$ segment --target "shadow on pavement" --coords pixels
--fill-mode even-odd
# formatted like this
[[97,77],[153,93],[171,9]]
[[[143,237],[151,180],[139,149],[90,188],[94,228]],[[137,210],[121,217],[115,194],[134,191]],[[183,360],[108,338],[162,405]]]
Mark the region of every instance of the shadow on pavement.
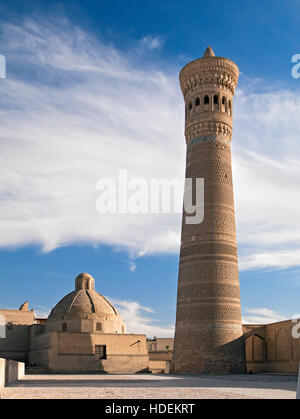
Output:
[[99,375],[84,375],[81,379],[79,374],[75,377],[73,375],[64,375],[59,380],[58,375],[39,375],[35,380],[32,375],[24,379],[8,387],[24,387],[28,388],[33,387],[102,387],[106,388],[117,387],[128,387],[126,388],[145,387],[149,388],[158,387],[175,387],[208,388],[212,387],[217,388],[236,388],[277,389],[291,391],[296,391],[297,381],[297,376],[266,374],[256,374],[258,375],[222,376],[197,376],[163,375],[149,376],[145,378],[138,376],[135,378],[112,378],[106,375],[104,379]]

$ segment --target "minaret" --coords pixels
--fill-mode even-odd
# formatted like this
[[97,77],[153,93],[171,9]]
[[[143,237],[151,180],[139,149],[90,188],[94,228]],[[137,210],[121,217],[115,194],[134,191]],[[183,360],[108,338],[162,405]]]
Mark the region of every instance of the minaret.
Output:
[[215,56],[213,50],[208,46],[203,57],[187,64],[180,73],[180,83],[185,102],[185,134],[187,147],[186,166],[186,178],[204,178],[204,218],[201,224],[187,224],[183,213],[177,304],[176,325],[172,368],[174,373],[210,373],[214,374],[245,373],[244,347],[242,336],[241,310],[233,192],[231,160],[232,110],[233,98],[239,75],[238,67],[228,59]]

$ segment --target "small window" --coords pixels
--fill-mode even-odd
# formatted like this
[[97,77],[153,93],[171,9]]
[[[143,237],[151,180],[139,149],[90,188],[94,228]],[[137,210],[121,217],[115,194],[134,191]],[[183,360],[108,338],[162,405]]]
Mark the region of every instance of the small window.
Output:
[[232,111],[231,106],[231,102],[229,99],[228,106],[228,112],[231,117]]
[[192,103],[190,102],[188,106],[188,109],[191,110],[192,110]]
[[102,323],[98,322],[96,324],[96,331],[102,332]]
[[227,112],[227,106],[226,97],[224,96],[223,95],[222,100],[221,104],[222,102],[221,111],[223,112]]
[[96,345],[95,348],[95,356],[99,359],[104,359],[108,358],[106,356],[106,345]]
[[205,105],[209,104],[209,97],[210,96],[206,95],[204,97],[204,103]]
[[68,328],[67,323],[63,323],[62,326],[62,330],[63,332],[67,332]]
[[200,104],[200,100],[198,96],[195,100],[195,105],[197,108]]
[[219,111],[219,97],[216,93],[213,97],[213,110],[218,111]]

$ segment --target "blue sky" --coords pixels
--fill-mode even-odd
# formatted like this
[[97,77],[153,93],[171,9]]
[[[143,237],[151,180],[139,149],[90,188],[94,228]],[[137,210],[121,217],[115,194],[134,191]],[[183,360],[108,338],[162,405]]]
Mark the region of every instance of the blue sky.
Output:
[[28,300],[39,315],[46,315],[56,302],[73,289],[75,276],[82,271],[90,272],[96,279],[96,288],[116,304],[131,331],[163,336],[172,335],[175,313],[180,225],[180,215],[99,216],[95,209],[97,180],[104,176],[114,176],[121,167],[133,176],[182,177],[184,172],[185,149],[183,132],[184,108],[178,81],[178,72],[187,62],[202,55],[207,45],[211,45],[217,55],[228,57],[237,63],[241,72],[234,108],[233,163],[243,317],[246,321],[269,322],[291,317],[299,313],[300,278],[299,273],[300,259],[299,186],[300,182],[299,143],[300,81],[291,76],[291,57],[299,52],[299,3],[293,0],[255,2],[241,1],[163,1],[42,1],[10,0],[1,4],[0,53],[7,57],[7,79],[0,79],[0,157],[1,161],[0,206],[0,274],[1,282],[0,307],[13,308]]

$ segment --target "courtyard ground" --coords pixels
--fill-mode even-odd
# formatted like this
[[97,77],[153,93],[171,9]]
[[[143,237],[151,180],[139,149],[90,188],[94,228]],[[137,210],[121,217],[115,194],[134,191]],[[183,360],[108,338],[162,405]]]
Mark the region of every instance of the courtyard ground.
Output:
[[86,375],[46,374],[44,375],[26,375],[23,379],[1,391],[1,397],[5,399],[52,399],[56,398],[71,399],[76,398],[139,399],[157,398],[161,399],[192,398],[198,399],[211,398],[217,399],[236,398],[279,398],[296,399],[297,376],[266,374],[230,376],[191,376],[139,374],[135,375],[104,375],[100,374]]

